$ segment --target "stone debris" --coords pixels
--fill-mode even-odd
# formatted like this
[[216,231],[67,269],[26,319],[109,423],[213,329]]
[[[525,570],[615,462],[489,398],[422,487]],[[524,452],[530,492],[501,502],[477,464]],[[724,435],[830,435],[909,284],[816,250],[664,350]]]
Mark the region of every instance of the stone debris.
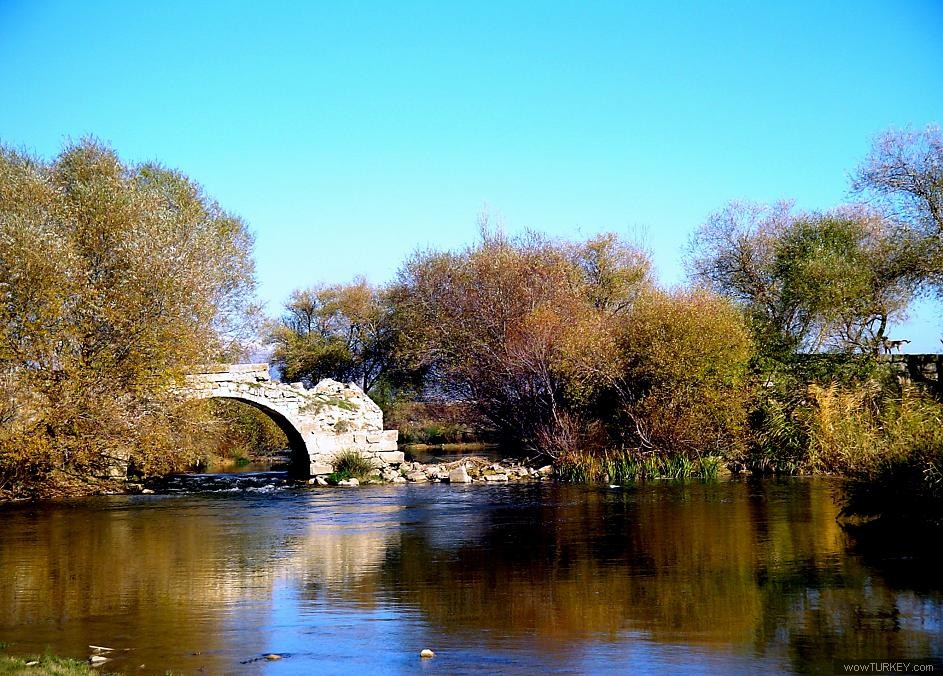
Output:
[[450,483],[470,483],[472,480],[467,471],[466,466],[463,464],[451,470],[448,474],[448,479]]
[[[541,481],[552,477],[553,469],[549,464],[537,469],[520,460],[508,459],[498,462],[478,456],[468,456],[452,461],[427,464],[410,461],[374,469],[365,480],[350,479],[338,482],[338,486],[355,486],[364,484],[387,483],[397,484],[414,483],[451,483],[458,484],[479,483],[494,484],[525,481]],[[319,475],[308,480],[308,484],[324,486],[329,485],[324,475]]]
[[420,657],[426,659],[434,657],[435,653],[430,649],[427,648],[420,651]]

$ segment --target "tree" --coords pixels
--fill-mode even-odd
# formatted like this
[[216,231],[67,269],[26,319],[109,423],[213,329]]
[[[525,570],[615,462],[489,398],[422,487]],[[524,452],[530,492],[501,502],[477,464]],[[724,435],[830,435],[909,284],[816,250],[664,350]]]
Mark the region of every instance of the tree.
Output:
[[853,189],[855,193],[871,200],[895,223],[900,260],[916,285],[934,289],[939,294],[943,288],[943,133],[939,127],[931,125],[920,131],[891,129],[877,137],[868,156],[853,175]]
[[376,388],[384,378],[393,379],[398,375],[395,349],[399,333],[396,329],[396,318],[389,291],[371,286],[362,278],[347,285],[320,286],[294,292],[286,304],[283,316],[269,331],[275,345],[272,361],[282,369],[283,378],[290,381],[302,381],[310,386],[325,378],[357,383],[367,392]]
[[711,216],[697,231],[689,248],[688,269],[693,280],[738,303],[745,312],[759,347],[767,355],[784,357],[799,351],[877,352],[885,343],[889,322],[902,316],[914,293],[914,286],[889,222],[874,212],[861,207],[850,207],[823,214],[793,213],[788,202],[771,206],[734,202]]
[[577,244],[555,242],[531,233],[515,239],[483,231],[483,241],[458,253],[419,252],[400,271],[398,295],[408,351],[428,370],[431,389],[444,399],[472,401],[486,420],[508,439],[553,454],[579,443],[587,429],[580,419],[579,396],[588,402],[593,396],[589,377],[580,383],[566,370],[579,354],[595,350],[605,332],[605,319],[626,312],[643,286],[650,284],[648,259],[640,252],[621,243],[612,235]]
[[126,165],[113,150],[91,139],[66,147],[53,161],[47,162],[5,149],[0,150],[0,386],[3,396],[0,406],[0,481],[7,490],[20,490],[32,479],[38,485],[53,474],[82,479],[115,471],[129,462],[147,471],[178,466],[195,450],[186,441],[197,428],[200,407],[183,404],[174,393],[187,369],[232,355],[249,325],[253,287],[252,238],[243,222],[224,211],[184,175],[155,164]]

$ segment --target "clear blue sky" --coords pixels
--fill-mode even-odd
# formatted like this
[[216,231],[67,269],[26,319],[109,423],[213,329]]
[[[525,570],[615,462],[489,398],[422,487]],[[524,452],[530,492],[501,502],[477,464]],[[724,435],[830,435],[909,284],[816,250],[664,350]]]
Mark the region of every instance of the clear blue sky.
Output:
[[[0,0],[0,141],[51,157],[67,139],[92,134],[110,142],[127,161],[155,159],[186,172],[227,208],[245,218],[256,233],[260,294],[274,312],[292,289],[319,281],[342,282],[359,273],[377,283],[391,279],[402,260],[417,247],[456,248],[476,239],[476,216],[485,204],[514,231],[528,227],[568,238],[606,231],[644,235],[665,283],[681,281],[680,251],[694,227],[728,200],[795,198],[802,208],[827,208],[847,200],[847,175],[867,152],[872,136],[891,125],[943,123],[943,2],[707,2],[674,4],[623,2],[158,2]],[[939,312],[923,309],[918,324],[897,330],[917,349],[938,351]]]

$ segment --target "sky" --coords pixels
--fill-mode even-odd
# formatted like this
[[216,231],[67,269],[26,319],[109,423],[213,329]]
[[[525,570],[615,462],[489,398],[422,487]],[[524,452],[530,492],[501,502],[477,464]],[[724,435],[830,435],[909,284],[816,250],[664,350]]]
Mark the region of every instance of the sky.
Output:
[[[511,233],[531,229],[571,240],[611,231],[638,240],[650,250],[664,284],[683,283],[682,250],[695,228],[729,200],[794,200],[801,209],[826,209],[850,201],[848,175],[865,156],[875,135],[891,126],[943,124],[943,0],[892,2],[582,2],[487,0],[472,2],[228,2],[163,0],[159,2],[0,0],[0,143],[51,158],[68,142],[90,134],[112,145],[127,162],[158,160],[198,181],[225,209],[244,218],[255,234],[259,295],[276,314],[292,289],[364,276],[376,284],[392,280],[402,261],[418,248],[457,249],[476,241],[478,215],[486,210]],[[940,351],[940,308],[924,303],[890,337],[911,339],[910,351]]]

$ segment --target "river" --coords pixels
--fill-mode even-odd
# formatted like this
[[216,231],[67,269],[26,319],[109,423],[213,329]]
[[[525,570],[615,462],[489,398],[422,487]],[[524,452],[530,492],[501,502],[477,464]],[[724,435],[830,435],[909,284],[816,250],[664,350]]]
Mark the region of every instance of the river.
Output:
[[[115,648],[105,669],[133,673],[396,673],[830,673],[834,658],[922,658],[943,656],[943,584],[934,562],[895,553],[893,548],[863,547],[836,524],[835,483],[804,479],[648,485],[624,489],[554,484],[377,486],[347,489],[284,486],[276,473],[250,478],[205,478],[169,494],[112,497],[0,507],[0,638],[9,653],[43,652],[86,659],[89,644]],[[418,658],[423,647],[436,651],[432,660]]]

